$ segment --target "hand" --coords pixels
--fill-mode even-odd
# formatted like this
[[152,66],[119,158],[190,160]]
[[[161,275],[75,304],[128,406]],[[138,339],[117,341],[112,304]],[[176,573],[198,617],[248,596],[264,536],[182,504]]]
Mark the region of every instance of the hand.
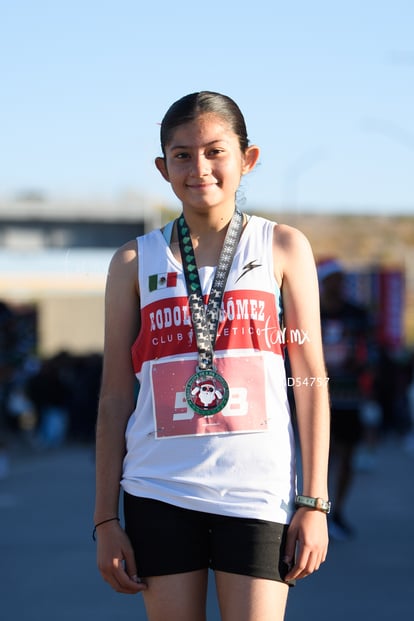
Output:
[[289,526],[286,544],[284,561],[290,566],[295,563],[286,576],[285,580],[301,579],[318,570],[320,566],[326,559],[329,539],[328,537],[327,516],[322,512],[317,510],[306,508],[299,508],[295,513]]
[[105,581],[109,583],[114,590],[120,593],[131,594],[135,594],[146,589],[147,585],[141,581],[137,574],[135,559],[133,550],[129,539],[125,532],[121,527],[118,522],[114,521],[100,525],[97,535],[97,563],[100,572]]

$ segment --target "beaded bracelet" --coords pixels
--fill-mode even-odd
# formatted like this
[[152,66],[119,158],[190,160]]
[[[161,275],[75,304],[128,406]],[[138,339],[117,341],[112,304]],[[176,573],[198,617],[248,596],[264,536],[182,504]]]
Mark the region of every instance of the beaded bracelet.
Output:
[[92,537],[93,541],[96,541],[96,532],[98,527],[108,522],[115,521],[115,520],[119,521],[121,519],[118,517],[114,517],[102,521],[98,523],[95,525],[92,533]]

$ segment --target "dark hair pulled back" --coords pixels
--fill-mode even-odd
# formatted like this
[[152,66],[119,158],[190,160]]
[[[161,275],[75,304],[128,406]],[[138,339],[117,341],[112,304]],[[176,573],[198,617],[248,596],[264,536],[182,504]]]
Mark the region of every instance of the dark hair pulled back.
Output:
[[238,137],[241,150],[244,153],[249,145],[245,121],[242,113],[239,107],[230,97],[216,92],[208,91],[202,91],[186,95],[173,103],[167,111],[161,123],[160,138],[163,155],[165,156],[165,147],[171,141],[174,130],[183,124],[193,121],[203,114],[213,114],[221,118],[227,122],[232,130]]

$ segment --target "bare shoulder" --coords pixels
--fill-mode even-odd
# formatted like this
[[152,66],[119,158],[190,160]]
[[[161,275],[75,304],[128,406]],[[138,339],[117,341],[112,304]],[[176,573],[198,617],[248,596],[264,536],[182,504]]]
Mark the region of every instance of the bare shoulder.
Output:
[[276,278],[281,282],[284,278],[289,277],[289,273],[296,274],[298,270],[309,264],[314,264],[313,252],[308,238],[298,229],[289,225],[283,224],[278,224],[274,227],[273,246],[275,273]]
[[115,292],[126,288],[137,289],[138,283],[138,253],[136,240],[131,240],[116,250],[112,258],[109,266],[107,282],[107,287]]
[[296,248],[300,248],[302,245],[307,248],[311,247],[306,236],[298,229],[289,225],[283,224],[277,224],[274,228],[274,248],[286,252],[290,252]]
[[111,266],[125,265],[137,260],[137,240],[130,240],[122,246],[116,250],[111,260]]
[[118,270],[130,266],[136,266],[138,258],[137,240],[131,240],[125,244],[117,249],[112,258],[110,264],[110,271],[114,269]]

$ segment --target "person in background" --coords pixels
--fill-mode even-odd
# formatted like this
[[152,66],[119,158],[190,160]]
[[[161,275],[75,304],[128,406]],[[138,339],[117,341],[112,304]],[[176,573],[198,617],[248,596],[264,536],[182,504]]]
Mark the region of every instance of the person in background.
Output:
[[15,356],[17,338],[16,335],[16,325],[15,316],[9,305],[0,299],[0,479],[6,478],[9,474],[10,464],[8,441],[10,422],[9,401],[12,384],[16,369]]
[[367,404],[374,404],[373,397],[375,382],[371,344],[372,340],[372,328],[370,316],[367,310],[347,298],[344,285],[344,268],[337,259],[325,259],[317,263],[320,290],[322,337],[325,361],[329,378],[331,413],[330,481],[333,509],[328,522],[329,533],[332,539],[345,540],[354,535],[354,530],[345,517],[346,502],[353,482],[356,451],[363,437],[364,427],[362,411],[368,411]]

